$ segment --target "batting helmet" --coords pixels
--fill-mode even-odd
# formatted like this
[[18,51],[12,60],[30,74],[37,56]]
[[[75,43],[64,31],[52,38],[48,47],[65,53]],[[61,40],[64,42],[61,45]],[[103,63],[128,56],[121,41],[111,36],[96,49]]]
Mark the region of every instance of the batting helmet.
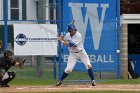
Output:
[[14,54],[12,50],[7,49],[7,50],[4,51],[4,56],[5,58],[9,58],[9,56],[13,56]]
[[70,32],[72,30],[77,30],[75,25],[71,24],[69,26],[68,24],[68,29],[66,29]]

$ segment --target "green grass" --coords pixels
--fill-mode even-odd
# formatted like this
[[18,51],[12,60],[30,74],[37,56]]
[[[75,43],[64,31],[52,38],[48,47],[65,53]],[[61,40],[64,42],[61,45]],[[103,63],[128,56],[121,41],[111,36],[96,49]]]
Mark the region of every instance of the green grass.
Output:
[[[10,83],[11,86],[24,86],[28,85],[26,86],[33,85],[31,86],[44,85],[54,85],[58,80],[58,76],[56,80],[54,80],[53,74],[53,70],[50,66],[50,68],[47,68],[43,71],[45,71],[43,76],[41,77],[37,77],[36,72],[36,68],[34,67],[25,67],[24,69],[20,69],[14,68],[10,69],[16,71],[16,78],[11,82]],[[121,80],[117,79],[96,79],[98,85],[99,84],[140,84],[140,79],[119,79]],[[75,71],[73,72],[69,75],[64,82],[70,83],[71,82],[76,82],[74,81],[70,81],[73,80],[90,80],[88,75],[87,72],[79,72]],[[139,92],[123,91],[77,91],[63,92],[61,91],[56,93],[139,93]],[[49,92],[29,92],[32,93],[51,93]],[[25,93],[27,92],[23,92],[21,93]],[[15,92],[18,93],[20,92]]]
[[106,79],[108,80],[101,80],[100,84],[101,83],[102,84],[140,84],[140,79],[116,79],[110,80]]
[[[58,76],[56,80],[54,80],[53,73],[53,69],[46,68],[43,76],[41,77],[37,77],[36,72],[36,68],[34,67],[26,67],[23,69],[12,68],[11,70],[15,70],[16,72],[16,78],[11,82],[9,83],[12,85],[54,85],[58,80]],[[98,85],[99,84],[140,84],[140,79],[119,79],[121,80],[117,79],[96,79]],[[75,71],[71,73],[65,80],[66,83],[69,80],[90,80],[88,75],[87,72],[79,72]]]
[[22,69],[13,68],[11,69],[16,71],[16,77],[11,83],[11,84],[16,85],[49,85],[54,83],[58,80],[54,80],[53,73],[53,71],[49,69],[45,69],[44,71],[44,75],[41,77],[37,77],[36,70],[36,68],[34,67],[24,67],[26,68]]
[[[52,69],[48,68],[44,69],[44,75],[41,77],[37,77],[36,72],[36,68],[34,67],[25,67],[24,69],[20,69],[14,68],[10,69],[16,71],[16,77],[11,83],[11,84],[16,85],[50,85],[55,84],[58,80],[58,71],[57,74],[56,81],[54,78],[53,73],[53,69],[51,68]],[[78,80],[82,80],[89,79],[89,78],[86,72],[81,72],[83,73],[79,72],[74,72],[70,74],[68,78],[66,78],[66,82],[68,80],[73,80],[77,79]]]

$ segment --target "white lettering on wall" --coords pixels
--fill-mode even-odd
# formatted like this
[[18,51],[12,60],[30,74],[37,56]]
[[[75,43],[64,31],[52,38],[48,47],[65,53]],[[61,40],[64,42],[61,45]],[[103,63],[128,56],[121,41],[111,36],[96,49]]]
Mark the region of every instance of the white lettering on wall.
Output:
[[[89,19],[91,29],[92,31],[93,42],[95,50],[98,50],[100,42],[101,35],[103,26],[103,24],[105,16],[106,9],[109,8],[109,4],[99,4],[101,5],[94,3],[85,3],[85,5],[82,3],[69,3],[69,7],[70,7],[72,12],[73,18],[76,21],[75,24],[79,32],[81,32],[81,33],[83,37],[83,43],[85,39],[85,36],[87,28],[88,21]],[[83,6],[85,9],[86,7],[86,11],[85,18],[83,18],[82,11]],[[101,8],[102,10],[101,14],[101,18],[99,18],[98,11],[97,12],[98,8]]]
[[[112,63],[116,61],[114,59],[113,61],[113,56],[110,54],[106,55],[102,55],[98,54],[100,55],[89,55],[89,58],[91,63],[96,63],[94,62],[99,63]],[[63,61],[66,62],[68,61],[68,55],[64,55]],[[78,62],[81,62],[79,59]]]

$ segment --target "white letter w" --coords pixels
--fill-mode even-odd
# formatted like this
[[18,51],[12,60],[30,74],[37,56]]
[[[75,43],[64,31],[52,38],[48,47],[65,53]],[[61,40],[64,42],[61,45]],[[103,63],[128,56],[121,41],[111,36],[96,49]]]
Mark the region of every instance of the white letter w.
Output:
[[104,20],[106,9],[107,8],[109,7],[109,4],[101,4],[100,6],[102,9],[101,17],[100,19],[98,13],[97,9],[99,8],[99,4],[89,3],[85,3],[85,7],[87,8],[85,16],[85,18],[83,18],[82,11],[83,3],[69,3],[69,7],[71,7],[73,18],[75,20],[75,24],[79,32],[82,34],[83,38],[83,43],[85,39],[86,30],[87,30],[88,19],[89,19],[92,32],[93,42],[95,50],[98,50],[100,42],[101,35],[103,26]]

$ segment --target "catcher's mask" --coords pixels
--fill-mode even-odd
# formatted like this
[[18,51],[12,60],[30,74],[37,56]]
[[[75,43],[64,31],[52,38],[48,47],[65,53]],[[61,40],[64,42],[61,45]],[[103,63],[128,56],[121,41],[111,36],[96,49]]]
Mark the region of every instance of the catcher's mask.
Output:
[[71,24],[69,25],[68,26],[68,30],[67,28],[68,32],[74,31],[73,30],[77,31],[76,26],[72,24]]
[[8,49],[9,50],[5,50],[4,53],[4,57],[10,60],[12,60],[14,55],[13,51]]

